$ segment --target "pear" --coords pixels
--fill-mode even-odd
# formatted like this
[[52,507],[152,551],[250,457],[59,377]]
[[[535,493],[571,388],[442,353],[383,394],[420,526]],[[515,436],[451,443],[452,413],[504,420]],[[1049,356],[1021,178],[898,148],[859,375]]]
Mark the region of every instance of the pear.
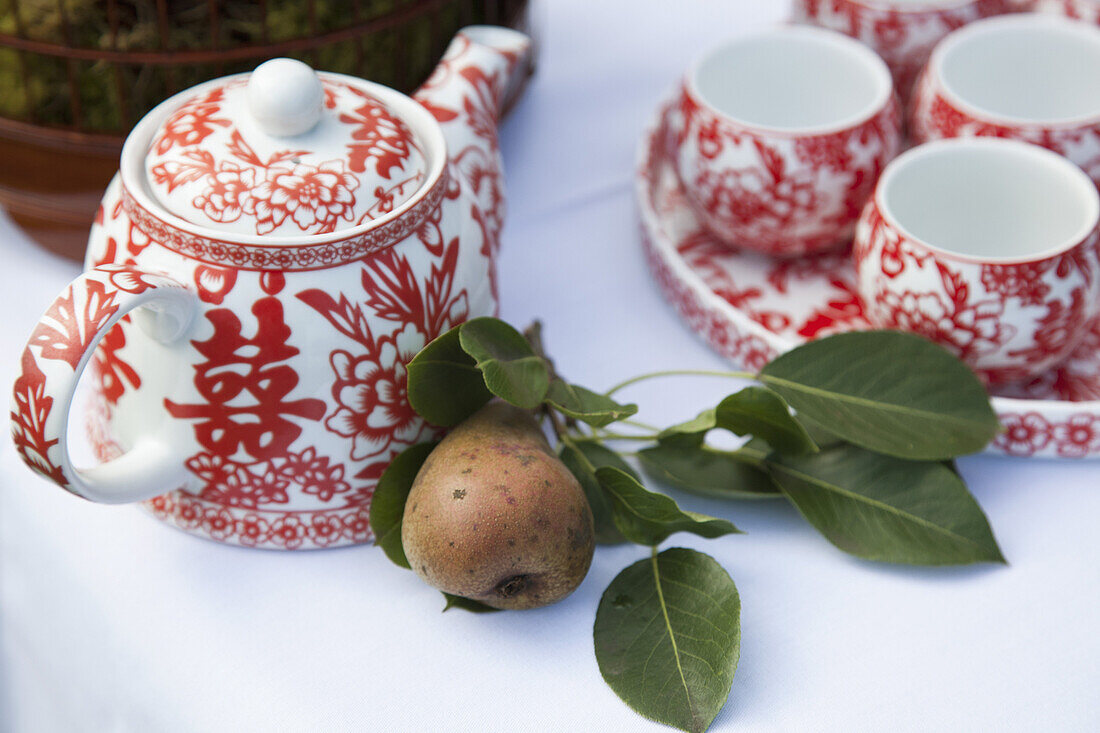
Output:
[[554,453],[531,412],[494,400],[452,430],[430,454],[413,482],[405,507],[401,534],[404,551],[413,571],[429,584],[450,594],[466,597],[500,609],[527,609],[551,604],[569,595],[585,578],[594,553],[593,517],[581,485]]

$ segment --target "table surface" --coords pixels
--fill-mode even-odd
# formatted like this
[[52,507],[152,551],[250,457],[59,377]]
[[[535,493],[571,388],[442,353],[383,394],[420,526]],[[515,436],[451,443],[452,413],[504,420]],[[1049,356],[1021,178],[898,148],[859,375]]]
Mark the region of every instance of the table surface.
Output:
[[[617,572],[646,553],[639,547],[601,548],[582,587],[563,603],[542,610],[486,615],[441,612],[441,597],[372,547],[294,554],[237,549],[206,542],[167,528],[135,508],[93,505],[54,489],[25,470],[7,439],[0,450],[0,729],[36,733],[58,731],[458,731],[665,730],[630,711],[602,682],[593,653],[591,627],[600,594]],[[685,507],[733,519],[748,534],[711,541],[677,536],[670,542],[710,552],[735,578],[743,603],[741,660],[730,699],[714,725],[716,731],[1100,730],[1100,531],[1100,464],[980,457],[960,461],[961,470],[990,518],[1010,566],[918,570],[857,561],[830,547],[785,503],[726,504],[682,496]],[[502,316],[519,325],[539,316],[560,372],[596,388],[642,370],[723,366],[661,300],[645,268],[636,229],[631,180],[636,139],[658,101],[701,47],[780,19],[785,4],[755,0],[606,1],[554,0],[540,5],[541,71],[503,129],[510,209],[501,263]],[[33,321],[78,268],[35,250],[6,220],[0,220],[0,287],[7,314],[0,322],[0,385],[12,384],[19,351]],[[632,392],[644,420],[665,424],[693,415],[732,389],[728,382],[692,378],[637,386]]]

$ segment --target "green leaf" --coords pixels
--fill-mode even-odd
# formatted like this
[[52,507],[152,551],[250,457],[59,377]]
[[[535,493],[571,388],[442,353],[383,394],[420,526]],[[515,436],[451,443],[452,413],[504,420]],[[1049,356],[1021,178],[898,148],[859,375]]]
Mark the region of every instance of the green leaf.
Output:
[[671,426],[662,431],[657,437],[661,440],[669,439],[677,436],[697,436],[699,444],[707,432],[717,427],[716,409],[712,408],[700,412],[694,419]]
[[447,427],[455,425],[471,415],[491,399],[492,395],[486,387],[484,378],[475,361],[461,348],[459,326],[441,335],[427,345],[407,364],[407,387],[409,403],[419,415],[432,424]]
[[590,440],[574,439],[573,442],[589,461],[593,471],[603,467],[610,467],[617,468],[636,480],[641,481],[638,473],[616,452],[599,443]]
[[817,447],[804,426],[793,416],[784,400],[777,393],[762,387],[750,386],[723,399],[716,408],[705,410],[692,420],[669,427],[660,434],[660,439],[668,439],[675,435],[703,435],[714,428],[721,428],[740,436],[751,435],[768,443],[772,448],[786,454],[799,455],[815,452]]
[[476,361],[476,365],[484,377],[484,384],[491,393],[518,407],[532,410],[542,402],[549,387],[549,370],[545,361],[537,356],[524,336],[506,323],[495,318],[483,317],[465,322],[459,329],[461,348]]
[[866,559],[920,565],[945,565],[984,562],[1005,562],[985,515],[958,475],[943,463],[905,461],[847,445],[805,457],[772,456],[768,461],[774,480],[806,519],[839,549]]
[[770,446],[762,440],[757,438],[753,438],[734,451],[739,459],[756,467],[762,469],[766,469],[766,459],[772,452]]
[[449,611],[453,608],[464,610],[473,613],[490,613],[502,610],[484,604],[475,600],[443,592],[446,603],[443,612]]
[[797,411],[843,439],[877,452],[908,459],[939,460],[981,451],[995,435],[999,425],[982,384],[965,365],[942,348],[921,337],[900,332],[870,331],[838,334],[807,343],[778,357],[762,369],[760,379],[777,392]]
[[581,386],[569,384],[560,379],[554,379],[551,383],[545,400],[565,415],[596,427],[602,427],[631,416],[637,413],[638,408],[635,404],[621,405],[605,395],[595,393]]
[[613,467],[603,467],[596,470],[596,476],[600,484],[613,500],[615,526],[627,539],[638,544],[653,546],[658,545],[673,533],[685,531],[707,538],[714,538],[740,531],[730,522],[700,514],[681,510],[674,500],[667,496],[647,491],[632,475]]
[[574,441],[570,444],[561,444],[560,457],[564,464],[577,479],[584,490],[594,517],[596,543],[610,545],[623,543],[625,538],[616,526],[613,517],[613,503],[596,477],[596,469],[606,466],[612,466],[621,470],[636,478],[632,469],[618,454],[597,443],[585,441]]
[[824,449],[843,444],[844,440],[831,433],[822,426],[806,416],[801,414],[796,414],[795,418],[803,425],[811,439],[819,449]]
[[638,456],[646,474],[659,483],[681,490],[714,498],[733,499],[777,498],[782,496],[767,472],[757,467],[752,459],[733,452],[716,450],[703,445],[698,446],[680,445],[666,441],[656,446],[639,451]]
[[419,470],[438,442],[429,442],[409,447],[394,458],[377,483],[370,506],[369,522],[375,537],[375,544],[381,547],[390,560],[401,567],[410,568],[401,543],[401,530],[405,503]]
[[717,426],[741,436],[750,435],[763,440],[780,453],[791,455],[800,455],[816,452],[817,448],[804,427],[791,414],[788,406],[781,397],[771,390],[761,387],[751,386],[725,398],[716,408],[715,415]]
[[723,568],[710,556],[684,548],[672,548],[629,566],[614,579],[601,598],[594,625],[594,647],[601,674],[613,691],[634,710],[650,719],[694,733],[705,731],[726,703],[740,654],[740,601],[735,584]]

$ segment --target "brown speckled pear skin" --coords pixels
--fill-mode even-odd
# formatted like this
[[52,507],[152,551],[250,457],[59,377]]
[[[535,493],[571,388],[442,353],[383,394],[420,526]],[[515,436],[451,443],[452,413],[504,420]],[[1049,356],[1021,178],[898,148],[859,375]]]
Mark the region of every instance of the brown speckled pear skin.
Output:
[[585,578],[594,553],[593,516],[581,486],[553,452],[530,412],[494,400],[454,429],[431,453],[416,477],[406,503],[402,527],[402,544],[411,567],[426,583],[453,595],[463,596],[500,609],[527,609],[551,604],[569,595]]

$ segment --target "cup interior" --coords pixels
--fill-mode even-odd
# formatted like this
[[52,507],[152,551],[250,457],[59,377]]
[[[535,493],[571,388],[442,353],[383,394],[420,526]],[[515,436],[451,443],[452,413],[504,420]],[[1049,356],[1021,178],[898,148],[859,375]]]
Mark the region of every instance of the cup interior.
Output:
[[885,106],[892,92],[892,82],[885,64],[868,48],[838,33],[807,27],[780,29],[734,40],[713,50],[700,59],[689,75],[689,83],[698,98],[721,115],[751,127],[800,132],[822,132],[856,125],[871,117]]
[[1100,118],[1100,29],[1086,23],[1028,15],[1021,15],[982,21],[962,30],[946,40],[937,58],[939,75],[947,92],[982,115],[996,120],[1054,124]]
[[908,237],[930,249],[972,261],[1007,264],[1043,259],[1062,253],[1083,241],[1100,221],[1100,197],[1094,184],[1081,170],[1058,155],[1032,145],[1000,139],[953,139],[919,146],[898,157],[887,168],[879,182],[876,199],[885,217]]

